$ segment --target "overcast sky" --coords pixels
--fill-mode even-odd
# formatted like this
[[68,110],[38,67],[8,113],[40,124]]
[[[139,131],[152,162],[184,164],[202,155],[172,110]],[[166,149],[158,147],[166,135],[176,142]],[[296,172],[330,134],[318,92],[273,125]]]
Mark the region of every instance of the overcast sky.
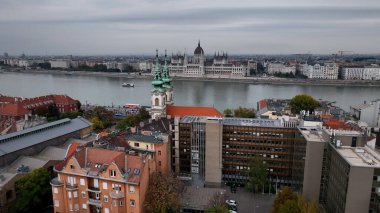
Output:
[[349,50],[358,53],[380,53],[380,0],[238,0],[121,0],[0,0],[0,53],[5,52],[12,54],[50,54],[54,55],[65,54],[81,55],[118,54],[154,54],[156,47],[161,51],[168,49],[169,53],[183,51],[192,54],[199,38],[206,55],[222,49],[230,54],[276,54],[299,53],[335,53],[339,50]]

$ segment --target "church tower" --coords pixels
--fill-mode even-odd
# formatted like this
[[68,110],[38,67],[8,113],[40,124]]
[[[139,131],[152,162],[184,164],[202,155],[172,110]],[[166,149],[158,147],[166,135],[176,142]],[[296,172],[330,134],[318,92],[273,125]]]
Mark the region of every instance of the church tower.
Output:
[[152,84],[154,87],[152,91],[151,92],[151,109],[150,113],[152,119],[158,119],[164,117],[166,117],[166,97],[165,88],[163,88],[163,82],[161,74],[161,70],[158,57],[158,50],[156,50],[156,63],[154,71],[154,78],[152,82]]
[[163,84],[163,88],[165,89],[166,97],[165,104],[168,105],[173,105],[173,88],[171,84],[172,79],[170,77],[169,71],[167,63],[167,54],[165,49],[165,60],[163,70],[163,74],[162,78]]

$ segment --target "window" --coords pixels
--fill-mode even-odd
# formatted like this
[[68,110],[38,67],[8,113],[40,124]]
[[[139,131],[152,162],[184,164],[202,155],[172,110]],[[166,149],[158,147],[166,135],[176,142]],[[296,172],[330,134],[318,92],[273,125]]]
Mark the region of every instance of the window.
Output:
[[[6,193],[6,199],[9,200],[13,197],[13,191],[12,190],[8,190]],[[58,192],[57,188],[53,188],[57,190],[57,194]]]
[[113,200],[113,206],[116,207],[117,207],[117,201],[115,200]]
[[68,197],[71,198],[72,196],[72,194],[70,190],[68,193]]
[[116,177],[116,171],[114,170],[109,170],[110,172],[110,176],[112,177]]
[[109,213],[109,209],[107,208],[105,208],[104,211],[104,213]]
[[159,99],[157,98],[155,98],[155,106],[159,106]]
[[161,151],[158,151],[158,156],[161,156]]
[[130,206],[135,207],[135,200],[130,200]]
[[120,206],[123,206],[123,201],[120,201],[119,205],[120,203]]
[[80,180],[80,185],[84,186],[85,185],[85,181],[82,177]]
[[54,194],[58,194],[58,190],[55,186],[53,189]]
[[96,199],[99,199],[100,197],[99,193],[96,193],[95,195]]
[[136,143],[135,141],[134,145],[135,147],[139,147],[139,143]]
[[112,189],[115,190],[121,191],[121,185],[119,184],[112,184]]
[[158,165],[161,166],[161,161],[158,161]]
[[54,200],[54,206],[59,207],[59,200]]
[[70,167],[70,169],[75,169],[75,166],[71,164]]
[[135,191],[135,190],[134,186],[130,186],[130,193],[134,193]]
[[77,210],[75,211],[79,210],[79,204],[74,204],[74,210]]
[[107,189],[108,187],[107,182],[103,182],[102,186],[103,184],[103,189]]
[[81,192],[82,199],[83,198],[87,197],[86,196],[86,193],[85,192]]
[[77,191],[74,191],[73,194],[74,199],[75,198],[78,197]]
[[108,202],[108,196],[106,195],[105,194],[103,200],[104,198],[104,202]]
[[82,204],[82,209],[87,209],[87,204]]

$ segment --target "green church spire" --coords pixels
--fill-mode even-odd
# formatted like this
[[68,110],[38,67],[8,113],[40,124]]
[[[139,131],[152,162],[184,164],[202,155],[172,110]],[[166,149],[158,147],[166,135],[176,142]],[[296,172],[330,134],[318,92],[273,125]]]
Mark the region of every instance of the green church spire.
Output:
[[169,73],[167,62],[167,53],[165,49],[165,60],[163,70],[163,74],[162,79],[163,83],[163,87],[167,88],[171,88],[171,79]]
[[161,72],[158,56],[158,51],[156,48],[156,63],[154,73],[154,78],[152,82],[153,87],[154,85],[154,90],[152,91],[157,91],[161,92],[163,91],[162,88],[163,80],[162,82]]

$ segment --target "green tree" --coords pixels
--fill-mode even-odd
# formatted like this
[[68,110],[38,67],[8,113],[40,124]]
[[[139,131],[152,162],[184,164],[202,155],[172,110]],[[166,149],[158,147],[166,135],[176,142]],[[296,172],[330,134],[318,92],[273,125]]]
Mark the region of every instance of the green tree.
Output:
[[95,107],[93,110],[89,111],[86,112],[86,117],[92,119],[90,118],[96,117],[102,122],[105,128],[111,126],[113,122],[113,114],[110,110],[109,112],[105,107],[97,106],[99,107]]
[[204,212],[208,213],[229,213],[229,211],[228,207],[224,206],[226,205],[220,205],[222,206],[217,206],[209,208]]
[[78,99],[76,102],[76,106],[79,112],[80,110],[81,112],[81,107],[82,105],[80,101]]
[[234,110],[234,115],[235,117],[246,118],[254,118],[256,117],[256,113],[254,109],[245,108],[240,106],[239,107],[239,108]]
[[50,183],[51,175],[48,170],[44,168],[40,168],[35,170],[32,172],[22,177],[17,181],[16,180],[15,186],[17,194],[17,199],[15,205],[11,208],[10,212],[18,213],[27,212],[40,212],[41,209],[52,203],[52,199],[51,188]]
[[223,113],[225,117],[233,117],[233,113],[231,109],[228,108],[224,110]]
[[262,158],[256,156],[250,161],[249,166],[249,179],[246,185],[246,187],[249,191],[256,192],[260,191],[265,183],[267,182],[268,171],[266,170],[268,169],[267,165],[263,162]]
[[141,121],[146,120],[150,118],[150,114],[149,113],[145,108],[141,108],[140,110],[139,108],[139,114],[138,112],[139,120]]
[[182,185],[180,180],[172,175],[165,176],[157,172],[156,172],[151,175],[144,205],[145,212],[152,213],[162,213],[179,212],[180,206],[179,197]]
[[299,113],[301,110],[312,111],[319,105],[319,104],[320,103],[311,96],[306,94],[302,94],[294,97],[293,97],[289,103],[289,105],[294,113]]
[[90,119],[90,122],[93,123],[92,129],[93,128],[95,130],[99,130],[104,129],[104,125],[102,121],[97,117],[94,117]]
[[59,119],[69,118],[72,119],[79,117],[77,116],[82,116],[82,113],[80,112],[67,112],[65,113],[61,113],[59,117]]

